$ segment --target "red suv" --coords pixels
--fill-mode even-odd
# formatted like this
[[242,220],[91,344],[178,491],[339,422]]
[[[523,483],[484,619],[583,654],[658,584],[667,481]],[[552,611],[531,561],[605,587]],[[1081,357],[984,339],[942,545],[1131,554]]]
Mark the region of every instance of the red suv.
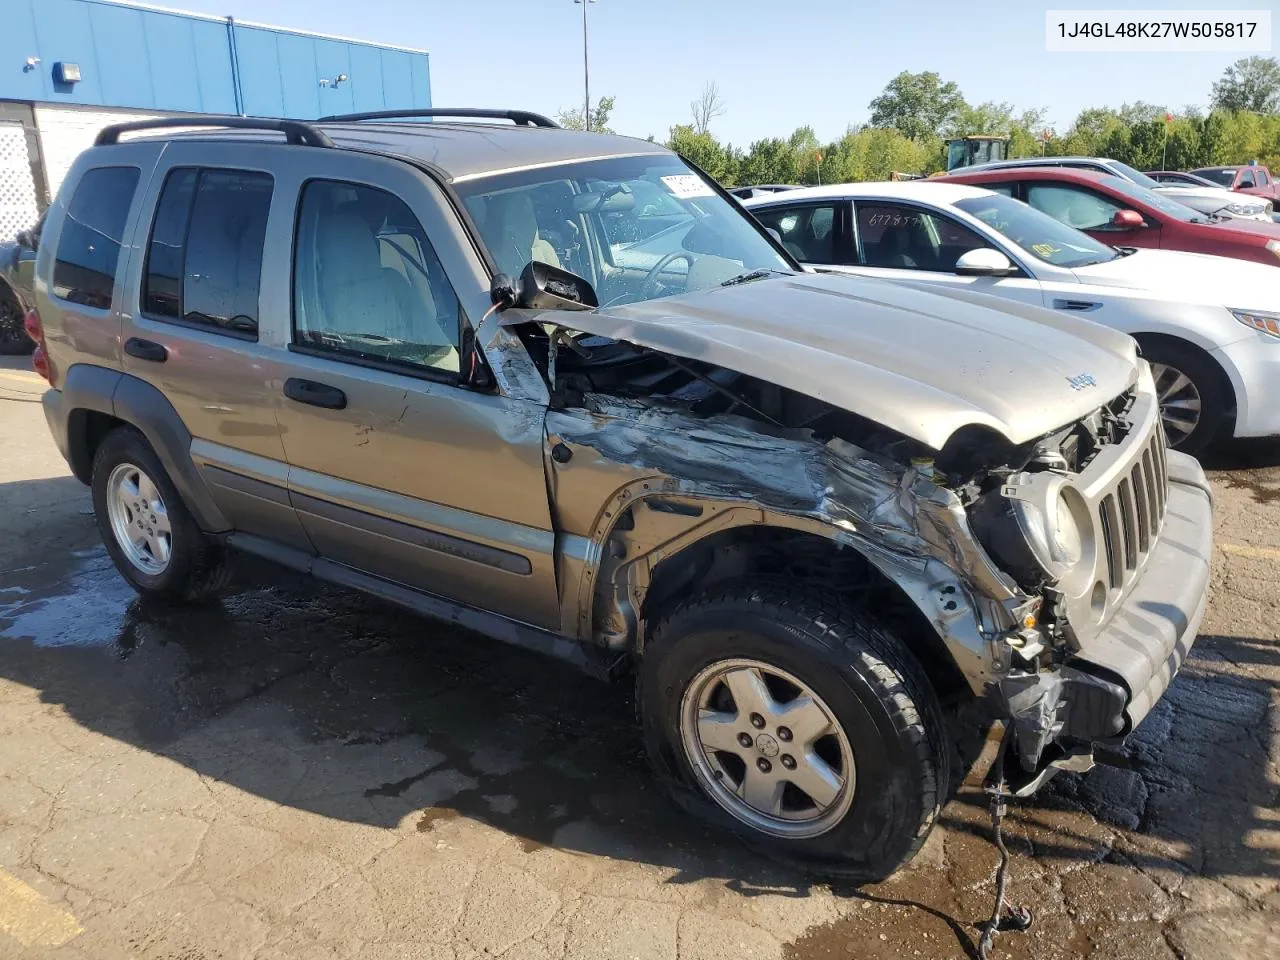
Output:
[[974,185],[1018,199],[1108,245],[1154,248],[1236,257],[1280,267],[1280,224],[1240,219],[1214,218],[1200,213],[1155,192],[1115,176],[1059,167],[1024,167],[948,174],[947,181]]

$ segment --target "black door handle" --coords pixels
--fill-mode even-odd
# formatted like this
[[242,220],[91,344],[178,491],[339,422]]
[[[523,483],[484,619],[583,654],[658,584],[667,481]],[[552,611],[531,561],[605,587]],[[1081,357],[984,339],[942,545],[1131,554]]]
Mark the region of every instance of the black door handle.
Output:
[[340,389],[314,381],[298,378],[288,378],[284,385],[284,393],[286,397],[297,402],[329,409],[340,410],[346,408],[347,400],[345,393]]
[[168,355],[167,349],[164,345],[148,340],[132,337],[127,340],[124,345],[124,351],[129,355],[138,359],[160,363],[165,362]]

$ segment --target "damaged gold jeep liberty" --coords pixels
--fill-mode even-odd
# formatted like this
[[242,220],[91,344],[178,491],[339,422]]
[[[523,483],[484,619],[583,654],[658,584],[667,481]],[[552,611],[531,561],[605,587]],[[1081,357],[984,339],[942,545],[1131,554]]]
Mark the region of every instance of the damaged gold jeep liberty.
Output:
[[[720,188],[668,150],[641,140],[573,132],[521,111],[435,111],[413,117],[349,116],[314,122],[188,117],[107,128],[75,164],[49,212],[37,260],[34,364],[51,382],[43,402],[53,434],[77,477],[91,486],[101,536],[120,571],[143,595],[195,601],[224,584],[229,553],[241,550],[511,642],[564,657],[599,675],[635,671],[643,737],[656,770],[688,811],[827,875],[882,878],[910,858],[925,838],[948,789],[950,747],[940,703],[980,697],[1004,723],[1015,788],[1027,794],[1057,768],[1086,769],[1096,753],[1114,749],[1161,697],[1192,644],[1205,606],[1212,521],[1209,488],[1195,460],[1166,451],[1151,374],[1129,337],[1069,316],[984,295],[1000,277],[969,275],[947,294],[899,282],[808,273]],[[811,220],[816,244],[852,227],[847,214]]]

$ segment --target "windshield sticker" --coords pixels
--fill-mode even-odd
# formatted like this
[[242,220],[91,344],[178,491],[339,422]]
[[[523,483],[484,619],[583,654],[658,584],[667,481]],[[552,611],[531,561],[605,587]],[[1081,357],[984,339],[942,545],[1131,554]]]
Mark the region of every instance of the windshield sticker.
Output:
[[663,183],[671,194],[678,198],[683,199],[715,196],[713,189],[698,176],[690,174],[664,176],[660,178]]
[[1061,248],[1059,248],[1050,243],[1042,242],[1033,245],[1031,249],[1035,253],[1042,258],[1047,260],[1055,254],[1059,252]]

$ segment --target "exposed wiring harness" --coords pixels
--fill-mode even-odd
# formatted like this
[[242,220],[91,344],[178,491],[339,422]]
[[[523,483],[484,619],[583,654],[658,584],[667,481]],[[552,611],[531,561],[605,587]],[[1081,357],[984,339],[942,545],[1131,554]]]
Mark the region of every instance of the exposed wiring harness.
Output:
[[1030,927],[1033,919],[1031,911],[1025,906],[1005,906],[1009,854],[1002,835],[1002,822],[1007,810],[1007,800],[1013,796],[1009,791],[1004,772],[1006,755],[1013,733],[1012,727],[1008,727],[1003,735],[997,755],[984,784],[984,790],[990,799],[990,811],[994,842],[1000,854],[1000,862],[997,869],[995,899],[990,919],[984,924],[978,947],[979,960],[990,960],[995,935],[999,930],[1024,931]]

